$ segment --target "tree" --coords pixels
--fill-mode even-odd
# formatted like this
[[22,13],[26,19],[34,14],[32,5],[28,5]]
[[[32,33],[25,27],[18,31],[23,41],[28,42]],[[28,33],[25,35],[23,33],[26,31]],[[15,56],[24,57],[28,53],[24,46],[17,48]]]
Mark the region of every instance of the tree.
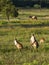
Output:
[[11,1],[12,0],[1,0],[0,3],[2,4],[1,9],[1,11],[7,18],[9,20],[11,15],[13,14],[13,17],[17,17],[18,15],[18,10],[17,12],[16,8]]
[[18,8],[17,10],[15,6],[12,6],[11,9],[11,13],[13,17],[17,17],[18,15]]

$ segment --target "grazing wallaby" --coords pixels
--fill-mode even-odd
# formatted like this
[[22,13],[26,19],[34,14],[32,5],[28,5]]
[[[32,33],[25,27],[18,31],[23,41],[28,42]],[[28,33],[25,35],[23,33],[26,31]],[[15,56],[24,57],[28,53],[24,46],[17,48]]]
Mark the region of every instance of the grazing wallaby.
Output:
[[36,19],[37,21],[37,16],[29,16],[29,18]]
[[14,40],[15,45],[17,48],[18,49],[22,49],[23,47],[23,45],[21,43],[17,41],[17,39]]
[[36,19],[37,21],[37,16],[32,16],[32,19]]
[[34,33],[31,37],[30,42],[31,40],[31,44],[34,48],[38,48],[39,46],[39,45],[34,35]]

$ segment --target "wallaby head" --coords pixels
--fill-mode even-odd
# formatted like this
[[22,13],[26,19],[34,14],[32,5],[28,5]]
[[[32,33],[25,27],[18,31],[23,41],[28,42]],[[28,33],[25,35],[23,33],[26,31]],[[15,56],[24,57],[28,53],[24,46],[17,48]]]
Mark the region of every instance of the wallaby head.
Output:
[[43,38],[42,38],[40,39],[40,43],[42,43],[46,40]]

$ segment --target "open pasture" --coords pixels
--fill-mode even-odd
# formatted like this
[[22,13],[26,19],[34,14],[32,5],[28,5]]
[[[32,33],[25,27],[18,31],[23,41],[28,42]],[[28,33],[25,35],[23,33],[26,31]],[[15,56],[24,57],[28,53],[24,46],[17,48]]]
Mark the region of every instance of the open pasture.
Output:
[[[13,18],[12,21],[10,21],[9,22],[4,20],[0,20],[0,65],[49,65],[49,19],[47,20],[47,19],[30,20],[29,18],[26,17],[32,13],[33,14],[33,12],[36,13],[36,14],[33,15],[37,15],[37,13],[36,13],[37,12],[32,10],[32,11],[28,10],[28,12],[30,12],[30,14],[29,13],[28,14],[26,13],[27,12],[27,10],[24,11],[24,10],[19,10],[19,13],[20,15],[17,18],[16,20],[13,21]],[[39,48],[38,48],[38,51],[36,51],[30,46],[30,38],[32,33],[33,34],[34,33],[37,40],[39,42],[39,40],[43,37],[45,38],[45,42],[41,44],[39,43]],[[22,43],[22,45],[24,46],[24,49],[23,48],[21,52],[16,48],[16,46],[14,45],[14,37],[16,37],[20,43]],[[49,14],[47,14],[47,13],[49,10],[46,10],[46,11],[45,10],[41,12],[46,13],[46,14],[44,14],[42,16],[44,16],[44,15],[48,15],[49,16]],[[40,14],[39,16],[41,16],[41,13],[40,13],[41,11],[40,12],[38,12],[39,10],[37,11],[39,15]],[[26,14],[24,15],[24,13]],[[24,17],[22,18],[22,17]],[[23,12],[22,11],[23,11]],[[44,11],[45,11],[45,12]]]

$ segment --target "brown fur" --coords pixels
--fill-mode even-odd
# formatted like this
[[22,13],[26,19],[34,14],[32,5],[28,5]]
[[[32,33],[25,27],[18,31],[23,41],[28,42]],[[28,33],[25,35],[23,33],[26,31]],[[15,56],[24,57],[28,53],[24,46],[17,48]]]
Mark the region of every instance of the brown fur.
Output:
[[[31,42],[31,46],[35,47],[33,48],[38,48],[39,46],[39,45],[34,35],[35,34],[31,35],[34,37],[34,42]],[[32,39],[33,39],[33,38],[32,37]]]
[[32,42],[32,46],[35,48],[38,48],[39,46],[38,42],[36,40],[33,44]]
[[29,18],[34,19],[38,20],[37,19],[37,16],[29,16]]
[[40,43],[42,43],[46,40],[43,38],[42,38],[40,39]]
[[16,38],[17,45],[16,46],[18,49],[22,49],[23,47],[23,45],[21,43],[17,41],[17,40]]

